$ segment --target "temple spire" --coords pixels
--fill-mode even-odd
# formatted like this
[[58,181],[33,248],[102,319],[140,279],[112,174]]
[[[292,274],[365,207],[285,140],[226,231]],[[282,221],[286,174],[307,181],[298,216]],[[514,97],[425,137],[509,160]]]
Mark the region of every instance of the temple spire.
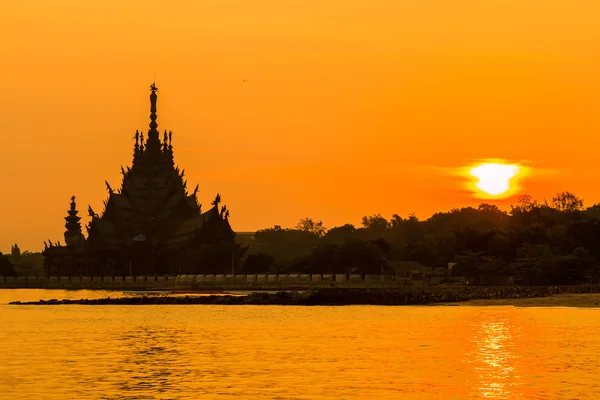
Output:
[[134,157],[133,160],[135,162],[139,155],[140,149],[139,141],[140,135],[139,131],[137,129],[134,137],[135,141],[133,157]]
[[156,115],[157,109],[157,92],[158,90],[154,83],[150,87],[151,91],[150,98],[151,107],[150,105],[150,120],[148,135],[146,145],[146,152],[154,156],[158,155],[161,151],[161,145],[159,137],[159,132],[157,129],[158,125],[156,121],[158,116]]
[[219,193],[218,193],[215,198],[215,199],[211,204],[216,207],[217,211],[218,209],[219,204],[221,201],[221,197]]
[[150,125],[150,130],[151,132],[155,131],[158,132],[157,129],[158,125],[156,122],[157,117],[156,113],[157,109],[156,103],[157,105],[157,96],[156,91],[157,93],[158,89],[155,85],[155,83],[153,83],[150,88],[151,90],[150,98],[151,106],[150,110],[151,112],[150,117],[151,121],[149,127]]
[[165,129],[164,134],[162,150],[164,154],[167,154],[168,152],[168,135],[166,130]]
[[173,159],[173,154],[172,137],[172,131],[169,131],[168,136],[168,155],[172,162]]
[[83,237],[81,229],[80,218],[77,214],[78,214],[76,207],[75,196],[72,196],[70,206],[67,217],[65,217],[66,222],[65,226],[66,230],[64,234],[65,242],[68,246],[83,244]]

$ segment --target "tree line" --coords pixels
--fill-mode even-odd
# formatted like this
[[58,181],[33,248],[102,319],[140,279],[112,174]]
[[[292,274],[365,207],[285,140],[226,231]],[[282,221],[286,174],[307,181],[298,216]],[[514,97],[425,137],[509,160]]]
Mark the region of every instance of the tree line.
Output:
[[[408,261],[439,269],[446,269],[452,264],[452,275],[468,277],[476,284],[486,277],[512,277],[516,283],[532,285],[575,284],[598,281],[600,275],[597,262],[600,258],[600,203],[585,208],[583,200],[569,192],[560,192],[548,201],[539,202],[528,195],[520,196],[508,212],[501,210],[495,205],[484,203],[476,207],[455,208],[447,212],[439,212],[424,220],[420,220],[413,214],[403,217],[397,214],[388,219],[379,214],[363,217],[361,227],[348,224],[327,229],[322,222],[305,217],[293,228],[272,227],[247,235],[238,235],[238,241],[246,249],[239,263],[235,264],[235,273],[256,273],[359,274],[396,273],[395,263]],[[8,255],[0,255],[0,276],[27,276],[44,275],[42,253],[22,252],[15,243]],[[230,266],[214,273],[232,273]]]
[[446,212],[439,212],[424,220],[420,220],[413,214],[403,217],[397,214],[388,219],[379,214],[363,217],[360,228],[350,224],[326,229],[321,222],[304,217],[295,228],[283,229],[279,226],[260,230],[248,237],[240,239],[247,249],[242,266],[243,273],[394,273],[393,261],[414,261],[426,266],[445,269],[452,265],[452,275],[472,277],[476,283],[487,276],[513,277],[518,284],[579,284],[598,280],[597,262],[600,258],[600,203],[586,208],[582,199],[569,192],[560,192],[549,201],[540,202],[527,195],[520,196],[508,212],[486,203],[473,207],[456,208]]
[[37,253],[26,251],[22,252],[18,244],[12,245],[10,254],[4,254],[0,251],[0,276],[44,276],[44,258],[41,252],[35,252]]

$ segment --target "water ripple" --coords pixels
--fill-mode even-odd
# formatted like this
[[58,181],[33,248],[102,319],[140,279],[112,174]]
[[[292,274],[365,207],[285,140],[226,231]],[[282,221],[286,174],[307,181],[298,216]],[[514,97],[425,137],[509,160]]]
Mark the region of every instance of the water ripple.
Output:
[[[0,387],[2,398],[15,399],[331,399],[594,399],[600,398],[600,387],[596,377],[600,370],[600,311],[563,308],[463,307],[384,307],[364,306],[330,307],[232,306],[90,306],[70,305],[35,307],[2,305],[0,331]],[[37,294],[14,291],[3,295],[30,297]],[[62,299],[61,293],[46,293]]]

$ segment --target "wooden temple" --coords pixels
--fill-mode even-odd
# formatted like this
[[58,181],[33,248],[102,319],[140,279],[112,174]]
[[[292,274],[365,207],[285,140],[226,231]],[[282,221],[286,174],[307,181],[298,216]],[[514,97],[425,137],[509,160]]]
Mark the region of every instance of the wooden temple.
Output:
[[207,211],[203,212],[197,198],[198,185],[192,193],[188,193],[184,173],[174,163],[172,133],[165,130],[161,141],[157,123],[157,88],[153,83],[150,96],[150,127],[144,140],[144,134],[136,130],[132,166],[125,169],[121,166],[122,180],[120,189],[114,191],[106,181],[108,195],[103,212],[99,216],[88,206],[88,212],[91,220],[87,226],[87,239],[83,235],[74,196],[66,218],[65,244],[44,243],[45,268],[47,276],[109,276],[217,273],[231,273],[244,251],[235,240],[235,234],[229,223],[229,212],[225,206],[220,208],[221,199],[218,193]]

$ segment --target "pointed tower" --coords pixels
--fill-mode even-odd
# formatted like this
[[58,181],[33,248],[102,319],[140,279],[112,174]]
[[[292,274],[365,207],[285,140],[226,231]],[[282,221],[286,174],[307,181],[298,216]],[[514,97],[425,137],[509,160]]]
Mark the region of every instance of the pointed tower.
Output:
[[143,131],[140,135],[140,143],[139,147],[138,154],[142,155],[145,154],[145,150],[144,146],[145,146],[144,136]]
[[83,244],[84,238],[81,230],[80,217],[76,214],[78,214],[76,207],[75,196],[72,196],[70,206],[67,217],[65,217],[66,222],[65,226],[67,230],[65,231],[64,235],[65,241],[68,246],[75,246]]
[[[82,265],[87,273],[97,275],[138,273],[142,274],[205,273],[222,273],[231,269],[233,251],[237,252],[234,232],[229,223],[227,206],[220,210],[221,196],[217,195],[210,209],[203,213],[198,198],[198,186],[193,193],[187,193],[187,178],[184,171],[175,165],[173,154],[172,132],[167,130],[160,137],[157,121],[157,87],[153,83],[150,87],[150,122],[148,131],[136,131],[133,146],[133,161],[130,167],[121,168],[122,180],[120,189],[115,190],[106,182],[109,197],[104,203],[104,211],[98,216],[91,208],[87,209],[91,217],[86,237],[82,235],[80,221],[73,196],[66,225],[65,240],[68,246],[50,246],[45,251],[49,273],[66,273],[81,274],[78,266]],[[212,260],[220,260],[217,265]]]
[[133,165],[139,159],[140,151],[140,143],[139,145],[140,134],[138,130],[137,129],[134,137],[135,141],[133,155]]
[[168,135],[166,130],[165,129],[164,134],[162,146],[162,151],[164,155],[167,155],[168,153]]
[[170,162],[173,163],[174,161],[173,155],[172,136],[172,131],[169,131],[168,136],[168,148],[167,155]]
[[154,158],[158,158],[162,155],[161,148],[161,143],[159,137],[158,125],[156,121],[157,119],[157,93],[158,89],[153,82],[150,88],[151,89],[150,100],[151,105],[150,110],[150,122],[149,126],[150,128],[148,132],[146,146],[146,155]]

